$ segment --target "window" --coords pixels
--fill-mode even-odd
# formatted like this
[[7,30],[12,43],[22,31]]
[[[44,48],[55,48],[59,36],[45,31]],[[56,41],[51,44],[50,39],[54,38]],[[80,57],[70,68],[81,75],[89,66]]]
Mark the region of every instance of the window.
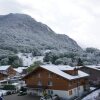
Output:
[[80,86],[78,86],[78,90],[80,90]]
[[81,85],[79,84],[81,83],[79,79],[77,81],[77,85]]
[[38,77],[39,79],[41,76],[39,72]]
[[74,80],[74,85],[76,82],[76,80]]
[[71,81],[69,81],[69,86],[72,86],[73,84],[73,82]]
[[42,89],[40,89],[39,88],[38,93],[42,93]]
[[51,78],[52,77],[52,73],[50,71],[48,77]]
[[75,94],[77,91],[76,87],[74,90]]
[[53,91],[52,90],[48,90],[48,94],[51,95],[53,94]]
[[53,86],[53,85],[52,81],[48,81],[48,86]]
[[70,90],[69,93],[69,95],[72,95],[72,90]]
[[42,86],[42,82],[40,81],[38,81],[38,86]]

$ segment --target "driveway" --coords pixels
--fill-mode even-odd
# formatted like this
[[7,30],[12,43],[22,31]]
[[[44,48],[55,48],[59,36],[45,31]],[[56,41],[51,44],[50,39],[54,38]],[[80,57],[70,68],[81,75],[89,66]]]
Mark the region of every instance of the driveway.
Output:
[[5,95],[4,100],[39,100],[39,97],[27,95],[23,96],[17,96],[15,93],[14,95],[6,96]]

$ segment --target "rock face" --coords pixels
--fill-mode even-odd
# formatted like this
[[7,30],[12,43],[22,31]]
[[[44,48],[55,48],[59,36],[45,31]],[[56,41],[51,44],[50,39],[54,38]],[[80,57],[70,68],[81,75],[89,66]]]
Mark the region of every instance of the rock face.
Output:
[[13,13],[6,15],[1,15],[0,18],[0,49],[9,49],[20,50],[18,51],[23,50],[21,51],[27,50],[25,51],[30,50],[30,51],[33,50],[35,48],[42,50],[48,49],[52,49],[60,51],[82,51],[81,47],[79,47],[77,43],[66,35],[57,34],[51,29],[46,25],[42,23],[38,22],[34,19],[27,15],[23,14],[11,14]]

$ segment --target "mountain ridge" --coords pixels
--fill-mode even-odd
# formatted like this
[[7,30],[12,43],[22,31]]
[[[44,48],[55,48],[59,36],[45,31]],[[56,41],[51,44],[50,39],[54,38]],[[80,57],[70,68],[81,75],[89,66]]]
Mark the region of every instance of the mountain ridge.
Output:
[[[16,14],[10,13],[12,14],[4,15],[0,15],[0,65],[4,65],[9,64],[10,58],[15,58],[13,62],[11,63],[10,64],[18,65],[22,65],[22,62],[17,56],[18,53],[26,54],[26,58],[28,57],[27,54],[31,53],[32,55],[32,57],[37,56],[45,56],[46,59],[46,61],[48,57],[48,61],[52,61],[56,64],[67,64],[76,65],[79,58],[82,60],[85,65],[94,64],[100,64],[100,50],[93,48],[86,48],[86,50],[83,50],[77,43],[77,42],[72,39],[68,36],[63,34],[58,34],[56,33],[50,28],[45,24],[38,22],[33,18],[28,15],[24,14]],[[44,51],[50,51],[50,53],[46,52]]]
[[32,51],[34,48],[39,49],[52,49],[60,51],[65,51],[63,52],[70,51],[82,51],[82,48],[72,39],[66,35],[58,34],[57,34],[50,28],[46,25],[40,22],[38,22],[33,18],[28,15],[24,14],[20,14],[16,13],[16,14],[11,13],[7,15],[1,15],[0,18],[0,37],[3,37],[0,40],[0,48],[2,49],[6,49],[8,48],[26,52],[29,48],[29,51]]

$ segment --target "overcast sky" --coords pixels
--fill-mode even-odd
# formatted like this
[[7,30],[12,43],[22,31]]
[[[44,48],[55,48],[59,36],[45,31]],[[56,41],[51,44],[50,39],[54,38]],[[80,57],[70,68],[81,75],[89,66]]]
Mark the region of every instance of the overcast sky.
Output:
[[79,45],[84,48],[85,47],[95,47],[100,49],[100,0],[0,0],[0,14],[17,13],[23,13],[31,15],[34,18],[38,21],[42,22],[46,24],[50,27],[56,32],[61,34],[65,34],[69,36],[78,42]]

